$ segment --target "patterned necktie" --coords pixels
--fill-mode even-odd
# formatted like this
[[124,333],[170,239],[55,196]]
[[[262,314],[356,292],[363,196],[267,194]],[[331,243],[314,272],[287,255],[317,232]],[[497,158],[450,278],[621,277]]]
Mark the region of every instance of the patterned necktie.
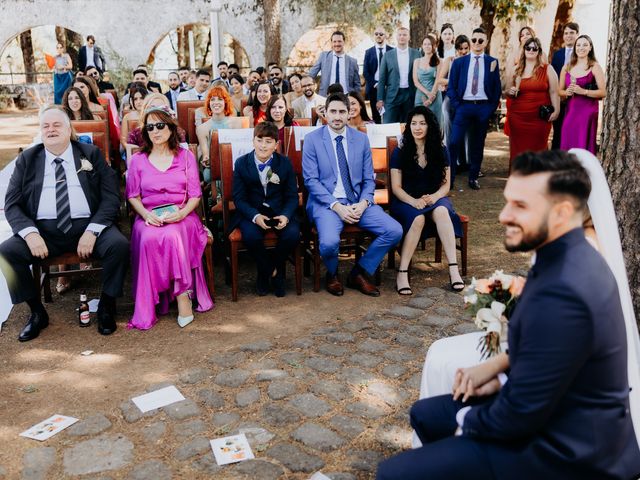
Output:
[[62,164],[63,159],[57,157],[54,161],[56,165],[55,168],[56,192],[57,228],[66,234],[72,227],[70,207],[67,182],[64,167]]
[[270,159],[266,162],[258,164],[258,168],[260,172],[264,171],[264,169],[272,164],[272,159]]
[[477,95],[478,91],[479,75],[479,62],[480,56],[475,56],[475,61],[473,73],[472,84],[471,92],[473,96]]
[[342,135],[338,135],[335,139],[336,143],[336,149],[338,164],[343,185],[347,199],[351,203],[355,203],[357,199],[351,182],[348,163],[342,142],[344,138]]
[[335,78],[335,82],[333,83],[340,83],[340,57],[336,55],[336,63]]

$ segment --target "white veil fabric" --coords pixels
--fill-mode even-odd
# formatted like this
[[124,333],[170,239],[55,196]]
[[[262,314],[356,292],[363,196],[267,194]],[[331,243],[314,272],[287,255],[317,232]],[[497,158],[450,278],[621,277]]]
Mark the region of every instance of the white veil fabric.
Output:
[[625,267],[617,221],[610,191],[604,172],[599,161],[591,152],[581,149],[571,149],[570,153],[574,154],[580,161],[589,174],[592,185],[592,190],[588,201],[588,205],[599,244],[599,249],[613,273],[616,280],[625,322],[628,354],[628,380],[630,388],[630,409],[637,441],[640,446],[640,338],[634,312],[631,294]]

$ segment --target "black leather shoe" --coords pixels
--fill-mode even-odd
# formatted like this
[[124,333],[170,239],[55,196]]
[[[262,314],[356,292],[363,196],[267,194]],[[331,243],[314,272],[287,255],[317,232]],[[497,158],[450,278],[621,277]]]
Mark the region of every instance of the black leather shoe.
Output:
[[478,181],[476,180],[470,180],[468,183],[470,188],[474,190],[478,190],[480,189],[480,185]]
[[266,296],[269,292],[269,276],[258,273],[256,284],[256,292],[258,296]]
[[101,310],[99,307],[97,314],[98,324],[98,332],[102,335],[110,335],[116,331],[117,327],[115,320],[115,312],[111,311],[108,309]]
[[49,323],[49,318],[47,313],[44,311],[41,313],[32,313],[29,318],[27,323],[20,333],[18,339],[21,342],[25,342],[37,338],[41,330],[47,327]]
[[272,278],[272,284],[274,293],[276,297],[285,297],[286,293],[285,279],[283,275],[278,274]]

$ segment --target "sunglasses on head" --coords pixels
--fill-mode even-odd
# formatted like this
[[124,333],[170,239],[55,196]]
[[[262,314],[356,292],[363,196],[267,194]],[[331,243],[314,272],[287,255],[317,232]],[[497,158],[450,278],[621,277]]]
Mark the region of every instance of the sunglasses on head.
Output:
[[472,37],[471,42],[475,44],[476,43],[480,44],[480,45],[484,43],[485,40],[482,38],[473,38]]
[[534,45],[530,45],[525,47],[524,50],[531,52],[535,52],[539,51],[538,47]]
[[162,122],[157,122],[159,123],[150,123],[145,125],[145,127],[148,132],[153,132],[156,128],[160,131],[164,129],[166,127],[166,123]]

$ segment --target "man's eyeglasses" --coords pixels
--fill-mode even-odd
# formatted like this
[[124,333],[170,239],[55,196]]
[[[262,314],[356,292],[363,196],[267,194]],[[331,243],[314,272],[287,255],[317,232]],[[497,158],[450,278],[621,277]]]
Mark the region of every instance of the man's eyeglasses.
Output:
[[160,130],[158,131],[164,130],[165,126],[166,128],[166,123],[162,122],[160,122],[153,124],[154,123],[146,124],[145,127],[148,132],[152,132],[156,129]]
[[279,73],[270,73],[269,75],[271,78],[276,77],[280,77],[281,74]]
[[301,88],[305,89],[308,88],[312,88],[313,86],[313,84],[307,84],[305,85],[301,85]]
[[528,46],[523,49],[530,52],[538,52],[539,50],[537,46]]
[[374,35],[377,36],[383,36],[386,34],[383,32],[374,32]]
[[477,44],[482,45],[484,43],[485,39],[481,38],[472,38],[471,41],[473,43],[479,43]]

